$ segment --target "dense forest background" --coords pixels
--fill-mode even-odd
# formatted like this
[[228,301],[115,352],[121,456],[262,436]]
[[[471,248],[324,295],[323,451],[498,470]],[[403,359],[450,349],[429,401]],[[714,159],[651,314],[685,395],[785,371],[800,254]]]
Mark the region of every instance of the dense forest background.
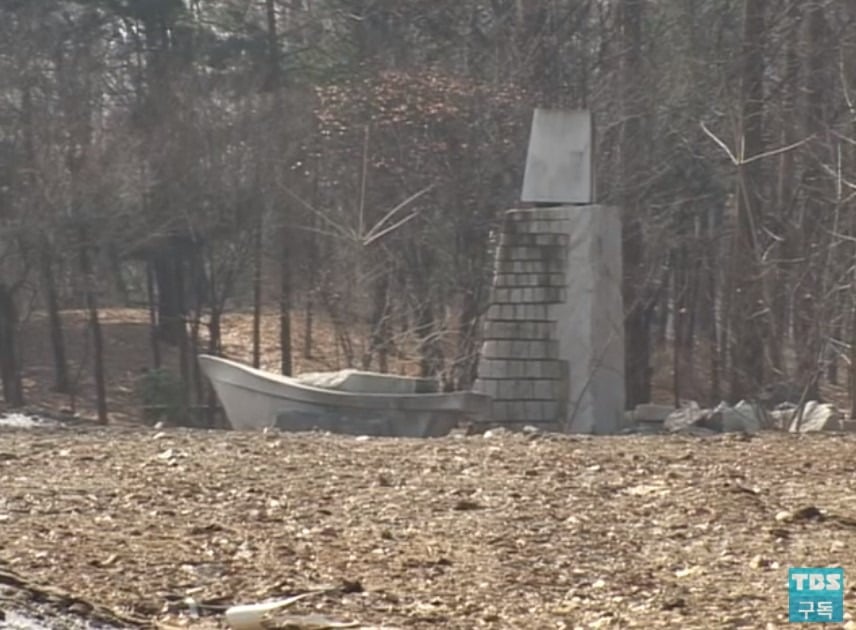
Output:
[[107,420],[110,400],[103,357],[112,342],[100,323],[105,307],[149,308],[153,333],[144,351],[154,369],[175,352],[186,405],[211,401],[191,359],[196,352],[221,352],[224,316],[236,310],[252,314],[251,357],[261,363],[261,313],[278,312],[280,370],[290,374],[294,357],[311,355],[319,327],[331,330],[345,365],[382,370],[408,351],[422,373],[440,375],[449,387],[467,387],[474,377],[479,328],[491,278],[491,236],[505,209],[517,208],[533,107],[592,108],[597,121],[599,201],[623,209],[628,406],[651,399],[654,369],[668,365],[673,399],[738,400],[776,383],[791,383],[812,399],[827,385],[848,386],[855,405],[856,298],[856,4],[834,0],[314,0],[3,0],[0,4],[0,372],[6,404],[23,405],[21,327],[30,312],[44,313],[51,348],[53,388],[64,393],[75,388],[66,312],[83,309],[87,319],[85,338],[100,420]]

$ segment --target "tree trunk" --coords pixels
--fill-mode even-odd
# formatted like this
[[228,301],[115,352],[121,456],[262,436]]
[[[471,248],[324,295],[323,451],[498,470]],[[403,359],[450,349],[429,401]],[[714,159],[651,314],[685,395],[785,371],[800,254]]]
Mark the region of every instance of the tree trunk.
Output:
[[[53,353],[54,373],[54,390],[60,393],[68,393],[70,386],[63,329],[53,265],[54,261],[53,245],[48,235],[44,232],[38,239],[40,249],[38,253],[39,269],[44,291],[49,323],[49,329]],[[31,208],[35,210],[37,183],[36,176],[37,168],[36,145],[34,133],[33,113],[35,109],[32,98],[32,89],[28,83],[23,90],[22,101],[24,151],[27,167],[25,177],[27,194]]]
[[710,388],[709,403],[714,406],[722,399],[722,389],[721,385],[722,375],[722,359],[719,323],[716,310],[716,277],[714,273],[710,274],[710,289],[712,297],[708,300],[707,304],[713,324],[708,330],[708,341],[710,356],[711,384]]
[[[837,317],[832,326],[831,335],[831,341],[827,345],[827,356],[826,361],[827,375],[826,377],[829,384],[834,385],[839,385],[838,362],[838,352],[834,342],[836,342],[843,337],[843,328],[841,320]],[[838,311],[844,312],[843,308]]]
[[179,277],[183,263],[179,245],[170,239],[161,249],[154,263],[154,270],[157,288],[158,335],[161,341],[172,346],[177,346],[181,343],[184,327],[185,313],[182,309],[184,287]]
[[2,382],[3,394],[6,404],[12,407],[21,407],[25,403],[17,349],[17,312],[11,292],[5,283],[0,282],[0,378]]
[[190,362],[191,361],[190,346],[190,340],[185,327],[185,334],[180,337],[178,346],[179,354],[179,368],[182,387],[182,415],[185,422],[189,423],[191,419],[189,415],[192,403],[192,378]]
[[212,307],[209,328],[209,336],[208,353],[219,357],[222,353],[221,336],[221,328],[222,308],[218,305]]
[[[673,274],[674,281],[673,290],[673,367],[674,393],[677,407],[682,397],[694,399],[695,392],[691,390],[692,378],[692,372],[690,326],[692,303],[690,297],[691,289],[689,279],[689,271],[690,263],[686,245],[680,245],[674,255]],[[687,237],[678,235],[679,239]]]
[[172,269],[170,276],[175,291],[177,315],[170,324],[177,336],[177,343],[179,354],[179,369],[182,387],[182,414],[187,422],[191,401],[192,383],[190,361],[191,361],[186,316],[187,310],[185,302],[185,266],[182,260],[176,256],[172,261]]
[[160,250],[154,264],[154,269],[158,292],[158,338],[163,341],[177,347],[179,355],[179,369],[182,387],[182,401],[183,411],[186,412],[189,406],[192,383],[189,362],[189,343],[187,325],[187,309],[185,298],[186,289],[185,276],[185,257],[189,252],[182,252],[182,248],[195,247],[195,243],[170,239]]
[[420,373],[422,377],[434,377],[442,371],[443,365],[443,354],[435,333],[434,309],[432,303],[426,300],[418,308],[419,312],[416,333],[419,340]]
[[312,359],[313,355],[312,351],[313,339],[314,311],[314,289],[310,287],[306,293],[304,315],[304,332],[303,355],[303,359]]
[[[778,180],[776,190],[776,211],[774,223],[782,239],[778,257],[782,261],[776,270],[775,281],[776,290],[772,293],[771,308],[772,337],[780,342],[771,344],[770,353],[772,366],[780,378],[786,378],[789,371],[783,353],[788,340],[792,338],[791,303],[790,297],[798,278],[794,271],[795,261],[801,257],[798,247],[799,231],[794,219],[794,211],[796,203],[797,156],[795,151],[785,151],[779,157]],[[799,37],[802,13],[802,2],[791,2],[788,11],[788,25],[783,93],[781,146],[790,146],[800,139],[800,131],[796,118],[796,111],[799,105],[801,87],[799,82],[802,63],[800,52],[801,43]]]
[[108,424],[108,415],[104,361],[104,349],[96,293],[96,279],[87,242],[87,235],[85,226],[81,223],[78,231],[79,245],[79,259],[82,278],[84,286],[84,294],[93,346],[93,364],[98,422],[102,424]]
[[717,281],[719,265],[719,249],[718,242],[721,229],[719,222],[715,220],[713,213],[708,213],[703,222],[700,236],[701,242],[700,246],[701,260],[698,272],[698,303],[697,307],[698,327],[698,334],[704,349],[703,356],[707,361],[710,377],[710,385],[706,393],[707,401],[715,406],[721,399],[719,359],[717,297]]
[[152,262],[146,261],[146,286],[149,316],[149,332],[150,346],[152,353],[153,368],[158,369],[161,367],[161,360],[160,345],[158,335],[157,306],[155,292],[155,274]]
[[[850,419],[856,418],[856,267],[850,275],[852,284],[849,292],[850,324],[849,338],[850,344],[848,381],[850,401]],[[856,41],[852,37],[845,50],[843,65],[843,74],[848,78],[849,86],[856,86]],[[849,143],[844,149],[844,153],[850,166],[851,172],[856,168],[856,147]],[[850,216],[850,235],[856,238],[856,203],[852,199],[848,205]],[[848,6],[848,18],[851,23],[856,23],[856,7],[851,2]],[[851,137],[856,138],[856,116],[851,116],[850,125],[850,131]],[[851,260],[856,257],[856,247],[852,248]]]
[[[188,409],[189,418],[194,426],[198,426],[197,418],[194,411],[195,407],[202,404],[204,400],[204,385],[202,373],[195,358],[199,355],[200,343],[200,334],[206,299],[206,291],[205,282],[200,282],[201,276],[198,263],[190,279],[193,287],[192,293],[195,301],[193,309],[193,314],[190,326],[188,367],[191,377],[193,392],[191,408]],[[195,262],[199,263],[198,258],[194,258]]]
[[[215,356],[222,356],[221,337],[221,321],[223,306],[215,300],[212,301],[209,329],[208,354]],[[206,384],[206,417],[207,425],[212,428],[218,428],[218,424],[216,415],[217,403],[216,395],[210,383]]]
[[54,390],[61,393],[68,393],[70,387],[62,320],[60,313],[59,302],[53,267],[53,254],[51,242],[44,238],[39,258],[41,277],[45,293],[45,300],[48,314],[49,328],[53,353],[54,373]]
[[650,316],[645,284],[646,277],[643,233],[640,213],[639,188],[635,183],[642,180],[643,158],[642,118],[644,107],[640,88],[642,84],[642,38],[643,0],[620,0],[622,39],[625,52],[622,61],[622,107],[624,119],[621,136],[622,222],[623,291],[625,308],[625,369],[626,407],[632,410],[637,404],[649,402],[651,393],[650,372]]
[[[308,235],[307,260],[307,284],[304,308],[304,327],[303,350],[303,359],[312,359],[314,315],[316,290],[318,280],[318,267],[320,263],[317,240],[313,232]],[[317,207],[318,197],[316,192],[315,201]],[[315,221],[314,214],[311,220]]]
[[[280,255],[280,287],[279,308],[280,330],[280,347],[281,355],[280,370],[282,374],[288,376],[292,374],[291,322],[291,309],[293,304],[291,246],[287,222],[283,221],[279,239]],[[275,0],[265,0],[266,11],[269,64],[268,68],[269,74],[268,85],[273,91],[273,103],[274,111],[278,112],[282,110],[281,70],[278,28]]]
[[[850,360],[849,373],[850,418],[856,418],[856,302],[850,306],[850,351],[849,356]],[[854,270],[854,276],[853,281],[856,282],[856,270]],[[851,300],[856,301],[855,297],[851,295]]]
[[378,371],[382,373],[388,373],[388,362],[391,332],[389,322],[390,318],[389,297],[389,278],[387,273],[381,273],[380,277],[374,279],[371,321],[372,329],[368,347],[362,359],[363,370],[368,370],[376,353],[378,358]]
[[[764,376],[764,343],[766,338],[758,250],[756,242],[755,227],[760,224],[762,213],[762,161],[756,160],[738,166],[737,211],[737,224],[732,272],[734,283],[732,314],[732,379],[730,385],[730,397],[733,402],[753,396],[760,389]],[[744,0],[744,16],[741,73],[741,127],[745,159],[760,155],[764,150],[763,127],[764,94],[763,87],[764,70],[765,0]]]
[[[726,398],[725,388],[733,379],[732,355],[731,357],[733,294],[734,283],[733,262],[721,276],[720,306],[721,312],[719,319],[720,324],[718,330],[719,341],[717,349],[717,355],[718,373],[720,374],[719,387],[720,398]],[[726,258],[730,261],[733,257],[733,246],[734,236],[731,240],[731,246],[726,254]]]
[[263,212],[260,202],[255,210],[257,214],[253,238],[254,242],[253,263],[253,320],[252,331],[253,367],[259,368],[261,363],[261,330],[262,308],[262,280],[263,254],[262,250],[263,240]]
[[826,159],[823,136],[825,125],[824,101],[828,78],[826,70],[827,48],[824,8],[821,2],[808,4],[808,66],[806,76],[805,132],[814,138],[808,145],[810,149],[802,179],[805,201],[805,208],[800,226],[801,252],[805,271],[798,286],[794,323],[797,354],[797,376],[806,392],[806,400],[819,399],[819,379],[821,372],[825,313],[821,301],[826,299],[823,280],[824,252],[821,242],[823,226],[822,216],[829,213],[829,178],[824,174],[822,166]]
[[479,315],[480,305],[479,293],[476,287],[471,287],[464,292],[458,326],[459,331],[455,361],[456,374],[454,381],[456,389],[461,390],[469,389],[475,381],[477,374],[477,348],[479,327],[481,320]]
[[672,292],[670,288],[674,273],[669,264],[662,280],[662,285],[658,292],[657,297],[652,307],[652,325],[655,345],[655,349],[663,349],[667,347],[668,343]]
[[280,369],[282,374],[288,376],[292,375],[291,322],[290,316],[292,300],[291,265],[287,229],[283,228],[281,237],[280,282],[280,297],[279,306],[281,362]]
[[99,423],[108,424],[108,415],[104,358],[104,346],[98,308],[96,268],[93,262],[93,244],[96,240],[96,224],[85,211],[87,201],[83,193],[84,189],[83,172],[93,140],[93,100],[94,88],[91,75],[83,69],[74,65],[79,58],[76,53],[70,57],[72,65],[66,64],[65,51],[61,49],[57,51],[56,65],[57,73],[61,78],[63,109],[68,137],[65,154],[66,167],[69,175],[70,191],[70,216],[75,227],[76,245],[83,296],[88,318],[88,326],[92,336],[93,362],[93,373],[96,397],[97,418]]
[[122,259],[115,243],[108,243],[106,247],[105,258],[108,264],[107,267],[111,276],[113,289],[115,293],[115,297],[110,300],[114,303],[117,302],[126,307],[131,307],[131,301],[128,287],[122,272]]

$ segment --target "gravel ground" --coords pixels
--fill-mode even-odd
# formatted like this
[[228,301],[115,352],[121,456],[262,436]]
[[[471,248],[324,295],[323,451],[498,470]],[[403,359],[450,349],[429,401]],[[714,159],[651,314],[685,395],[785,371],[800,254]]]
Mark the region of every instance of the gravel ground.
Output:
[[[336,436],[164,430],[5,428],[0,428],[0,580],[25,582],[32,593],[49,586],[59,599],[125,622],[200,628],[223,627],[222,612],[227,605],[324,590],[288,609],[293,614],[321,613],[331,619],[398,628],[771,628],[787,626],[787,569],[791,566],[842,566],[853,575],[856,564],[856,435],[732,435],[703,438],[659,435],[583,438],[505,433],[431,440],[367,439]],[[856,581],[848,580],[845,609],[856,613]]]

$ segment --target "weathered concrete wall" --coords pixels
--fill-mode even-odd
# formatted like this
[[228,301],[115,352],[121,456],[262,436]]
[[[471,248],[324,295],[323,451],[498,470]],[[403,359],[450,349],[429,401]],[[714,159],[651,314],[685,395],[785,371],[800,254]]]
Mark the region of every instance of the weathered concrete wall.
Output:
[[547,429],[579,433],[612,433],[624,426],[623,337],[623,307],[621,297],[621,221],[617,209],[600,206],[565,206],[508,211],[497,251],[491,302],[484,327],[483,342],[475,390],[493,396],[493,421],[510,425],[536,424]]

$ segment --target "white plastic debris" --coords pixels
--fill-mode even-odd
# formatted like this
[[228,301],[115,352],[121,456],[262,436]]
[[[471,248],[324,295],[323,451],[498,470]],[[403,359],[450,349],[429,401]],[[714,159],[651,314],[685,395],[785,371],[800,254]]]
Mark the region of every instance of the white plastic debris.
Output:
[[831,404],[823,404],[816,401],[809,401],[804,406],[801,419],[798,409],[793,412],[791,422],[789,427],[789,431],[795,433],[803,433],[821,431],[838,431],[842,430],[842,417],[840,412]]
[[263,630],[262,621],[267,613],[286,606],[291,602],[287,600],[274,602],[256,604],[240,605],[229,608],[225,613],[226,623],[235,630]]
[[318,594],[318,592],[309,592],[281,600],[262,603],[233,606],[226,610],[225,617],[227,624],[234,630],[264,630],[263,620],[269,613],[289,606],[305,598]]

